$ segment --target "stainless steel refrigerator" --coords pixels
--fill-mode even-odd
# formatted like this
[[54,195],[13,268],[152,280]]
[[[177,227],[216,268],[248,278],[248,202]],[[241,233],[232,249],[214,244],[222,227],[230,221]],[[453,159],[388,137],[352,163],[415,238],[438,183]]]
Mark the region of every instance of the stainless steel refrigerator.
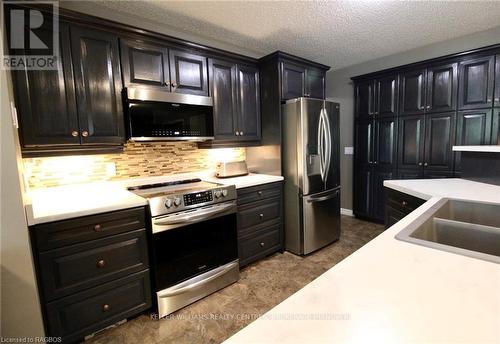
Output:
[[283,172],[285,179],[284,206],[285,248],[295,254],[304,255],[312,252],[339,239],[340,235],[340,175],[339,156],[340,152],[339,143],[339,104],[323,100],[307,98],[299,98],[288,101],[282,105],[283,140],[282,151]]

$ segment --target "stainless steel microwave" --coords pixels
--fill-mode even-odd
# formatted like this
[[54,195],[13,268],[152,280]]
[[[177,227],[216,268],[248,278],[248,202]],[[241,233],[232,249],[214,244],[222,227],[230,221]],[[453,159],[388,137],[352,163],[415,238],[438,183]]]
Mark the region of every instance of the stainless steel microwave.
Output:
[[213,140],[214,136],[212,98],[201,96],[166,92],[143,88],[126,88],[124,92],[125,113],[128,123],[128,128],[130,140],[135,141],[174,141],[178,140],[201,141]]

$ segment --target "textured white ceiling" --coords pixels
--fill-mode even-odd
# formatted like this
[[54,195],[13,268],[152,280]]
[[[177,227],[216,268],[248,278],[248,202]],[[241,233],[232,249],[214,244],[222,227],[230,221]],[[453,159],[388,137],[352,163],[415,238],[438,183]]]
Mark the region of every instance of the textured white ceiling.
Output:
[[500,25],[500,2],[496,1],[452,1],[320,1],[316,2],[304,1],[103,1],[99,4],[114,11],[119,11],[151,21],[168,25],[177,29],[246,48],[265,55],[277,49],[329,65],[336,69],[348,66],[426,45],[484,30]]

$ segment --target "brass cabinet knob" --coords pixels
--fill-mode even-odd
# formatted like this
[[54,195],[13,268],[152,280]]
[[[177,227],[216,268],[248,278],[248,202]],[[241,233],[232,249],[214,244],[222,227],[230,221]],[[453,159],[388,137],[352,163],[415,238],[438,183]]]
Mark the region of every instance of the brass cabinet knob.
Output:
[[422,166],[422,162],[419,162],[418,165],[421,166]]
[[262,213],[260,213],[259,216],[260,219],[262,220],[264,216],[264,214]]
[[258,196],[262,196],[263,192],[261,191],[259,191],[257,192]]
[[236,136],[239,136],[239,132],[237,130],[235,133]]
[[170,83],[169,82],[165,82],[164,85],[168,87],[169,85],[170,87]]
[[177,84],[175,82],[171,84],[173,88],[174,86],[174,88],[177,87]]
[[75,130],[71,132],[71,134],[73,137],[77,137],[78,135],[78,131]]
[[406,201],[402,201],[402,205],[405,206],[409,205],[408,204]]
[[262,241],[260,244],[261,247],[264,247],[265,245],[264,241],[263,243]]
[[88,137],[89,135],[88,131],[84,130],[85,131],[82,131],[81,135],[84,137]]
[[101,259],[97,261],[96,266],[99,268],[103,268],[106,264],[104,260],[102,259]]
[[240,136],[243,136],[244,135],[243,131],[240,131]]
[[424,166],[428,166],[428,163],[426,162],[425,161]]
[[104,304],[102,307],[102,311],[105,312],[109,311],[111,307],[110,306],[109,304]]
[[98,232],[102,231],[102,226],[100,224],[96,224],[95,226],[94,224],[94,231]]

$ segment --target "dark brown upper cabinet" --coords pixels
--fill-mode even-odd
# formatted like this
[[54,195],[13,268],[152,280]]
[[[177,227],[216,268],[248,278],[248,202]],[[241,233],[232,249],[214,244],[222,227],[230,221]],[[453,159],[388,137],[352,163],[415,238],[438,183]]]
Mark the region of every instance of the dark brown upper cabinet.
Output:
[[170,80],[168,58],[168,49],[164,46],[152,44],[132,40],[120,39],[121,57],[121,61],[125,87],[143,86],[150,87],[157,87],[170,92]]
[[[457,118],[457,122],[455,144],[460,146],[463,145],[482,145],[489,144],[491,139],[492,111],[491,109],[480,109],[478,110],[467,110],[458,112]],[[461,152],[455,152],[455,169],[461,170]]]
[[210,87],[213,100],[214,128],[215,141],[234,141],[238,138],[236,133],[238,129],[237,102],[236,64],[221,60],[209,59],[209,69],[211,77]]
[[398,123],[397,118],[381,118],[375,120],[375,132],[373,136],[375,144],[374,149],[374,163],[378,169],[383,169],[389,171],[396,168],[397,162],[397,135],[398,137],[397,127]]
[[209,59],[209,69],[211,77],[210,86],[213,99],[214,109],[214,129],[215,143],[226,143],[246,141],[259,141],[261,136],[260,115],[260,99],[259,76],[258,68],[247,65],[239,65],[233,62],[221,60]]
[[374,124],[372,120],[364,120],[362,121],[357,121],[355,124],[355,146],[356,148],[354,158],[355,165],[362,168],[368,168],[372,164],[374,159],[373,146],[373,128]]
[[426,169],[452,171],[453,169],[453,156],[452,147],[455,135],[455,113],[446,113],[442,114],[429,114],[425,116],[425,149],[424,168]]
[[460,76],[459,85],[459,97],[458,95],[459,110],[469,109],[486,108],[493,106],[494,70],[495,56],[484,56],[461,61],[459,65],[459,72]]
[[121,95],[122,85],[119,60],[118,39],[114,34],[92,29],[76,26],[72,26],[71,31],[71,40],[76,90],[79,122],[82,144],[120,144],[124,142],[124,124]]
[[401,75],[400,88],[400,115],[406,115],[423,114],[425,111],[425,101],[426,79],[426,69],[418,69],[403,72]]
[[494,106],[496,107],[500,107],[500,54],[498,54],[495,59],[496,63],[495,64],[495,87]]
[[292,63],[288,62],[284,62],[281,64],[282,76],[282,99],[285,100],[301,97],[306,94],[306,68],[305,66]]
[[383,77],[375,79],[375,110],[374,115],[384,117],[397,115],[398,111],[398,95],[399,79],[398,75],[391,75],[389,76]]
[[399,118],[398,157],[398,168],[405,169],[418,169],[423,167],[424,153],[425,127],[425,116],[415,115],[413,116],[405,116]]
[[237,65],[237,92],[238,116],[239,140],[246,141],[255,141],[259,140],[261,136],[260,117],[260,97],[259,76],[259,72],[258,68],[251,66],[247,66]]
[[366,119],[371,118],[374,112],[374,94],[375,86],[373,80],[366,81],[362,81],[356,84],[355,91],[355,114],[358,119]]
[[208,96],[207,58],[204,56],[171,49],[169,52],[171,88],[171,92],[197,95]]
[[500,109],[496,108],[493,111],[492,129],[491,138],[491,144],[494,145],[500,145]]
[[426,112],[437,112],[456,111],[456,104],[458,80],[457,76],[458,68],[458,63],[451,63],[442,65],[432,66],[427,69],[427,83]]
[[321,99],[325,99],[325,71],[316,68],[301,64],[287,61],[281,62],[282,84],[281,96],[282,100],[286,100],[301,97],[308,97]]
[[320,99],[325,99],[325,75],[324,71],[316,69],[308,68],[306,71],[306,96],[308,97]]
[[[58,62],[57,70],[21,70],[13,71],[17,110],[20,124],[20,139],[23,150],[29,150],[30,148],[61,145],[80,145],[80,133],[77,114],[70,46],[69,27],[66,23],[60,22],[59,29],[60,58]],[[53,35],[49,29],[45,30],[45,24],[51,24],[47,22],[37,31],[37,35]]]

